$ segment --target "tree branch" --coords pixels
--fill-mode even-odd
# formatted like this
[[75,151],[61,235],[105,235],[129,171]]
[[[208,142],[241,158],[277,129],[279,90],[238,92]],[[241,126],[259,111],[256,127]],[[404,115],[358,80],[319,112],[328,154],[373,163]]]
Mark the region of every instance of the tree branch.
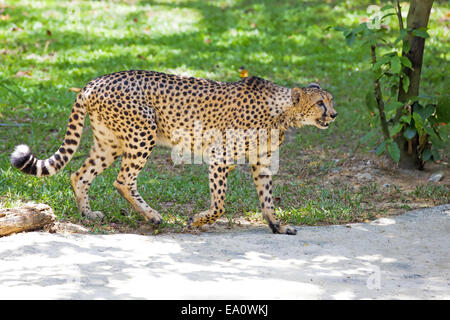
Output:
[[401,12],[401,8],[399,0],[396,0],[397,8],[396,7],[396,12],[398,19],[400,31],[404,29],[404,26]]
[[[374,87],[375,97],[377,101],[377,104],[380,116],[380,119],[382,130],[385,140],[388,140],[390,137],[388,126],[385,113],[384,110],[384,102],[382,96],[381,88],[380,84],[379,79],[375,79],[373,83]],[[376,62],[376,47],[373,45],[371,45],[371,51],[372,64],[373,66]]]

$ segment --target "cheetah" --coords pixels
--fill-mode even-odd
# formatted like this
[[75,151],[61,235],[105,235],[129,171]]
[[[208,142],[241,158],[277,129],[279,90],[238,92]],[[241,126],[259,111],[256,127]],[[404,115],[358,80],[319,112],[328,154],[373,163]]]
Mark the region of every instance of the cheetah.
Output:
[[[114,162],[117,158],[121,157],[120,171],[113,185],[118,191],[144,219],[154,224],[162,223],[162,216],[144,201],[137,188],[137,176],[146,163],[155,145],[160,144],[174,148],[181,145],[192,151],[209,152],[209,182],[211,201],[209,209],[195,215],[188,220],[188,228],[194,229],[206,224],[212,224],[223,214],[228,172],[237,158],[243,157],[247,159],[253,155],[250,165],[263,216],[273,233],[294,235],[297,231],[294,227],[282,225],[276,216],[272,194],[273,156],[284,140],[284,134],[289,128],[312,125],[325,130],[338,114],[334,108],[332,95],[315,83],[302,87],[287,88],[258,77],[248,77],[236,82],[221,82],[191,77],[180,76],[153,71],[131,70],[104,75],[89,82],[77,95],[71,111],[64,140],[58,150],[48,159],[38,160],[26,145],[17,145],[11,156],[12,165],[25,173],[37,176],[51,176],[65,167],[72,158],[80,143],[85,117],[89,114],[94,140],[89,155],[79,170],[71,174],[71,183],[79,211],[88,218],[104,218],[103,213],[91,210],[88,198],[88,190],[93,180]],[[243,153],[238,154],[237,148],[224,150],[233,140],[243,148]],[[222,136],[217,139],[203,137],[212,130]],[[257,133],[266,131],[266,142]],[[195,141],[198,136],[205,138],[199,143]],[[185,134],[174,135],[179,130]]]

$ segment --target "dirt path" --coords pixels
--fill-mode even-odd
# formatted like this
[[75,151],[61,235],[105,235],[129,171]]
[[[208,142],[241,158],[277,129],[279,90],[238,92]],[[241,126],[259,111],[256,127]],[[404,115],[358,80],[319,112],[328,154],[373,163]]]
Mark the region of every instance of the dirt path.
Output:
[[321,227],[300,227],[297,236],[272,235],[267,228],[227,233],[207,232],[198,236],[189,234],[146,236],[124,234],[114,235],[67,235],[36,232],[26,233],[0,238],[0,298],[79,299],[105,298],[124,299],[139,298],[160,299],[196,298],[294,299],[382,299],[450,299],[450,204],[433,208],[412,211],[400,216],[380,219],[371,223]]

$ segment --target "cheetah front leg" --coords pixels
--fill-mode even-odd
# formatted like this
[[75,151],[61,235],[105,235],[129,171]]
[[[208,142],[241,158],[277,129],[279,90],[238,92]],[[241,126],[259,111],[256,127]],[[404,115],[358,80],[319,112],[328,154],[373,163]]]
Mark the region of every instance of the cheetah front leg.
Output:
[[191,217],[188,222],[188,228],[196,227],[200,227],[205,224],[211,224],[215,222],[224,212],[224,205],[225,197],[227,186],[227,179],[229,170],[229,166],[225,164],[211,163],[209,167],[209,182],[211,197],[211,204],[210,209],[200,213],[196,214],[193,218]]
[[295,228],[288,226],[283,226],[275,215],[275,211],[273,203],[272,190],[272,175],[269,167],[261,165],[251,165],[252,170],[253,180],[255,184],[260,202],[262,213],[263,218],[267,221],[273,233],[278,234],[284,234],[295,235],[297,232]]

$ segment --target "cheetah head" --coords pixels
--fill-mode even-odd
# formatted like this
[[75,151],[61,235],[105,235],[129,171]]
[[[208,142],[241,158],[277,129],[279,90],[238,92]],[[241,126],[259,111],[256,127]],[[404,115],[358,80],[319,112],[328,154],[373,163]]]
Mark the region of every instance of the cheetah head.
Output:
[[330,123],[334,121],[337,115],[333,105],[333,98],[331,94],[323,89],[317,83],[312,83],[304,88],[295,88],[291,89],[292,100],[293,102],[292,122],[294,126],[313,125],[321,129],[327,129]]

